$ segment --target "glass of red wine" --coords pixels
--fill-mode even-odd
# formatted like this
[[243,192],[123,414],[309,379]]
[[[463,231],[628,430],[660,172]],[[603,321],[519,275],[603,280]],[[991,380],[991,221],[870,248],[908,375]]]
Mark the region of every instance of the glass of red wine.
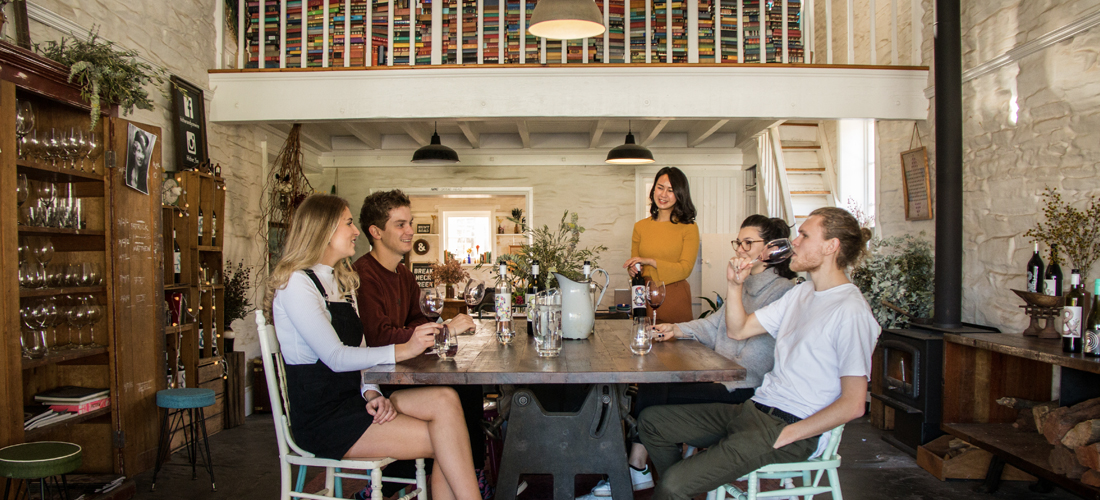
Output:
[[794,253],[791,241],[787,238],[781,238],[768,242],[759,256],[751,262],[760,261],[766,264],[776,264],[784,261],[792,257]]
[[664,282],[651,280],[646,284],[646,299],[648,303],[653,310],[653,321],[651,325],[657,325],[657,310],[666,298],[666,288]]
[[[419,303],[422,312],[429,318],[439,318],[441,312],[445,303],[444,294],[438,287],[421,288]],[[458,346],[456,334],[449,329],[445,324],[435,335],[435,352],[440,358],[445,360],[453,358],[457,353]]]

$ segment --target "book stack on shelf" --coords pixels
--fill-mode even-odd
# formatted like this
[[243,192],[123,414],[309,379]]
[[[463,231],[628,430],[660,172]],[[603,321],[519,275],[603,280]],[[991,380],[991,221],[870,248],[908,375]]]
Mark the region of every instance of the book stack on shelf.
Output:
[[687,36],[687,20],[685,6],[685,2],[682,0],[669,1],[669,6],[671,17],[669,23],[668,29],[672,42],[672,62],[677,63],[688,63],[687,52],[688,41]]
[[653,63],[664,62],[670,62],[667,51],[668,47],[667,39],[669,31],[667,11],[669,0],[654,0],[652,4],[651,19],[653,36],[651,40],[652,60]]
[[410,61],[410,18],[411,14],[410,5],[410,0],[394,0],[393,5],[393,63],[396,65],[408,65]]
[[520,40],[521,0],[506,0],[504,22],[505,30],[505,53],[504,62],[510,64],[518,64],[520,61]]
[[[279,0],[250,0],[247,5],[248,14],[251,21],[251,26],[246,37],[249,45],[248,50],[248,61],[245,67],[258,68],[259,64],[260,37],[263,36],[264,42],[264,55],[265,67],[279,67],[279,35]],[[260,16],[263,11],[264,33],[260,34]]]
[[30,430],[70,419],[108,407],[110,403],[110,390],[106,388],[90,388],[75,386],[64,386],[37,393],[34,398],[38,405],[25,407],[24,418],[24,430]]
[[482,0],[483,4],[482,23],[482,63],[487,64],[498,64],[500,61],[500,45],[501,41],[500,34],[500,2],[497,0]]
[[523,50],[526,63],[536,63],[540,60],[541,46],[539,38],[530,34],[528,30],[531,25],[531,16],[538,0],[525,0],[524,13],[525,18],[522,31],[524,39]]
[[391,62],[388,56],[389,30],[389,4],[388,0],[373,0],[374,4],[371,21],[372,55],[372,65],[387,65]]
[[698,8],[698,63],[712,63],[717,62],[715,59],[715,24],[716,10],[714,7],[715,0],[698,0],[697,4]]
[[368,9],[367,0],[352,0],[350,7],[350,31],[348,40],[350,53],[349,54],[349,64],[354,67],[360,67],[366,65],[365,54],[366,40],[365,36],[366,28],[366,17]]
[[718,41],[720,48],[720,63],[737,63],[739,59],[738,54],[739,23],[738,16],[738,8],[737,4],[739,0],[718,0],[720,3],[720,20]]
[[560,64],[562,61],[562,53],[565,42],[564,40],[546,40],[545,59],[546,64]]
[[[804,56],[801,26],[801,0],[787,0],[787,33],[788,63],[802,63]],[[769,2],[768,11],[768,31],[769,62],[778,62],[782,62],[783,30],[782,1]],[[775,61],[772,60],[772,53],[776,54]]]
[[646,40],[647,25],[646,18],[646,11],[647,0],[628,0],[630,4],[630,51],[631,55],[629,59],[630,63],[647,63],[646,52],[647,51]]
[[[607,4],[608,18],[608,24],[606,34],[608,38],[608,50],[610,54],[600,58],[601,62],[607,61],[613,63],[623,63],[625,51],[625,0],[606,0]],[[600,47],[602,51],[602,43]]]
[[433,40],[432,35],[432,0],[423,0],[423,2],[417,2],[417,6],[415,10],[415,65],[431,65],[431,53]]
[[744,48],[744,62],[749,63],[757,63],[761,62],[760,52],[761,48],[761,26],[760,5],[759,0],[745,0],[742,7],[744,38],[743,44]]
[[329,11],[326,17],[329,27],[329,66],[334,67],[343,66],[344,51],[347,46],[346,34],[344,28],[345,15],[346,15],[344,2],[330,2],[329,7]]
[[589,41],[589,46],[591,46],[593,40],[599,40],[595,38],[588,38],[590,39],[571,40],[564,42],[566,53],[566,63],[571,63],[580,64],[583,60],[583,56],[582,52],[587,49],[584,45],[585,40]]
[[442,38],[441,64],[456,64],[458,44],[456,28],[458,20],[458,5],[456,0],[434,0],[442,2],[443,9],[440,34]]
[[478,15],[478,0],[462,0],[461,49],[461,57],[460,62],[464,64],[477,64],[477,51],[478,47],[477,43]]
[[306,62],[306,67],[322,67],[323,45],[323,34],[325,18],[324,13],[323,0],[308,0],[306,4],[305,25],[305,38]]
[[301,63],[302,49],[302,36],[303,0],[288,0],[286,10],[287,14],[286,31],[286,67],[300,67]]

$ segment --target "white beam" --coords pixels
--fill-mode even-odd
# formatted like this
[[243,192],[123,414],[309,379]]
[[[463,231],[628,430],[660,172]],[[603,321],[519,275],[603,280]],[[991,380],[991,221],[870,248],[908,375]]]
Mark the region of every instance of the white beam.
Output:
[[310,124],[302,124],[299,134],[300,140],[304,145],[308,145],[318,151],[327,152],[332,150],[331,143],[331,137],[317,126]]
[[716,132],[723,126],[729,122],[728,118],[709,122],[701,122],[688,131],[687,138],[687,147],[695,147]]
[[667,119],[661,119],[651,123],[647,123],[644,127],[640,129],[636,135],[637,143],[643,146],[648,146],[660,133],[671,120]]
[[459,121],[457,124],[473,149],[478,149],[480,146],[480,133],[473,130],[472,123],[467,121]]
[[606,127],[608,123],[608,120],[597,120],[593,126],[590,135],[590,141],[589,148],[593,148],[597,147],[599,142]]
[[369,149],[381,149],[382,139],[381,134],[374,130],[369,128],[366,124],[358,123],[343,123],[343,129],[366,145]]
[[410,122],[402,123],[402,127],[409,136],[421,146],[426,146],[430,144],[433,129],[429,128],[428,126]]
[[531,147],[530,134],[526,121],[522,120],[517,121],[517,129],[524,149],[527,149]]

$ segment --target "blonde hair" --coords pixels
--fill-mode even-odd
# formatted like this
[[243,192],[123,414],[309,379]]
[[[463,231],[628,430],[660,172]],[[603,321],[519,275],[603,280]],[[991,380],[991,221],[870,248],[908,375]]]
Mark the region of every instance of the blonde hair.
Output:
[[[316,194],[305,199],[295,212],[285,238],[280,259],[266,281],[263,303],[263,309],[269,323],[273,322],[272,305],[276,291],[285,288],[292,274],[297,271],[307,269],[320,262],[332,237],[342,220],[343,211],[349,208],[348,203],[342,198],[330,195]],[[353,296],[359,285],[359,275],[352,269],[350,257],[340,260],[334,267],[334,275],[338,284],[338,293],[343,296]]]
[[868,228],[861,228],[857,220],[851,213],[844,209],[836,207],[822,207],[811,212],[810,217],[817,216],[822,218],[822,225],[825,231],[825,239],[837,238],[841,244],[836,257],[836,265],[842,269],[856,266],[868,252],[867,244],[873,235]]

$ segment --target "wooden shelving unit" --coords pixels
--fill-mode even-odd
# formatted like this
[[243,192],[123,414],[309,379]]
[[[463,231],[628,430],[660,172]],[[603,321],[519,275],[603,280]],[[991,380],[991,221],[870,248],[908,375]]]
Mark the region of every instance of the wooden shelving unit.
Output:
[[[155,390],[156,356],[163,339],[149,342],[149,332],[159,327],[156,302],[134,300],[143,297],[154,297],[159,284],[153,265],[160,267],[161,246],[151,244],[154,231],[159,233],[158,200],[124,186],[122,170],[104,158],[125,159],[128,121],[111,117],[115,110],[105,109],[95,130],[105,154],[75,170],[64,164],[17,158],[15,125],[17,101],[32,104],[36,130],[88,130],[89,110],[77,88],[68,83],[69,68],[25,50],[0,42],[0,139],[0,185],[13,192],[0,197],[0,319],[4,347],[0,352],[0,446],[39,440],[56,440],[77,443],[85,450],[80,473],[138,474],[151,466],[156,447]],[[59,348],[68,330],[92,332],[92,346],[50,351],[42,358],[23,358],[19,342],[23,331],[20,308],[56,299],[59,306],[74,306],[67,296],[87,296],[104,314],[93,326],[55,326],[46,341]],[[24,406],[32,404],[37,393],[64,385],[110,388],[110,407],[26,432],[21,425]],[[19,287],[20,245],[48,242],[55,248],[49,264],[95,263],[104,277],[102,285],[29,289]],[[28,179],[30,195],[24,206],[35,204],[39,188],[50,182],[81,202],[85,227],[78,229],[21,226],[14,187],[20,174]],[[149,185],[159,185],[159,169],[149,170]],[[159,165],[160,141],[149,156],[153,165]],[[160,129],[133,124],[159,135]]]

